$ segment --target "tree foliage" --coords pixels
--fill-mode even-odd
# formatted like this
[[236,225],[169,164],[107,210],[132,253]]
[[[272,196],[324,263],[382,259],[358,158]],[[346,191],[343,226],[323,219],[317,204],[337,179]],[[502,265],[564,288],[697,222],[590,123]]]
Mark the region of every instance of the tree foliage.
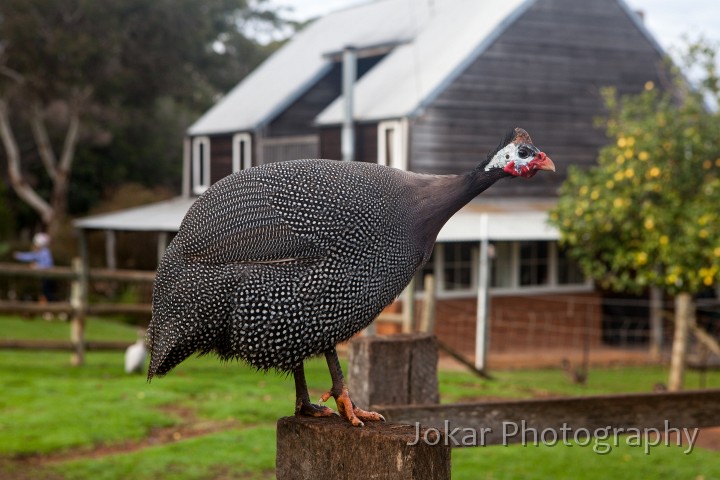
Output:
[[720,96],[714,48],[704,43],[690,45],[684,56],[683,71],[698,77],[692,84],[676,72],[675,88],[662,92],[649,81],[640,94],[619,98],[613,89],[604,90],[604,95],[609,114],[605,122],[610,143],[600,151],[598,165],[588,171],[573,168],[562,188],[558,206],[551,214],[551,219],[560,229],[563,242],[587,274],[595,279],[604,287],[622,291],[640,291],[652,285],[672,294],[682,292],[693,293],[715,284],[720,278],[720,125],[717,107]]
[[[62,221],[69,203],[85,210],[101,196],[103,186],[124,181],[153,181],[172,186],[178,185],[182,131],[194,118],[261,61],[273,47],[264,47],[245,34],[250,25],[273,29],[283,24],[276,11],[268,7],[268,1],[226,0],[3,0],[0,4],[0,139],[8,166],[8,177],[17,195],[36,210],[46,225]],[[73,189],[69,183],[74,171],[83,184]]]

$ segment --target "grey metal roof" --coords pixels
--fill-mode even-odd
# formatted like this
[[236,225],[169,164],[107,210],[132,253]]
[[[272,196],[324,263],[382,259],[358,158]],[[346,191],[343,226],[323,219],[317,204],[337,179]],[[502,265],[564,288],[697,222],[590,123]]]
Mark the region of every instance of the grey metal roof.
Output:
[[[362,48],[397,43],[401,44],[358,82],[355,108],[358,120],[404,117],[411,114],[442,88],[444,84],[470,60],[516,15],[535,0],[435,0],[431,2],[412,0],[381,0],[329,14],[308,26],[249,75],[188,129],[188,134],[197,135],[252,130],[268,122],[326,73],[333,63],[328,54],[337,53],[347,46]],[[341,107],[336,100],[317,120],[322,123],[339,123]]]
[[138,231],[167,232],[176,232],[179,228],[183,218],[195,199],[191,198],[178,197],[170,200],[104,214],[95,215],[73,221],[75,228],[97,230]]
[[[399,46],[381,62],[358,81],[355,88],[354,117],[358,121],[380,120],[413,116],[428,104],[493,42],[499,34],[532,4],[535,0],[445,0],[437,2],[435,13],[422,24],[418,24],[417,34],[412,41]],[[342,124],[343,108],[343,98],[339,97],[316,118],[318,124]],[[410,2],[404,2],[407,10]]]
[[[448,221],[439,234],[438,242],[479,241],[486,237],[491,240],[557,240],[559,236],[558,230],[547,225],[548,211],[554,204],[555,200],[521,199],[499,199],[495,198],[485,201],[480,197],[464,207]],[[83,218],[74,222],[75,228],[94,230],[175,232],[179,229],[182,220],[195,199],[179,197],[174,199],[125,210]],[[487,232],[482,231],[483,216],[487,216]]]
[[529,198],[498,198],[494,197],[486,198],[481,196],[464,207],[449,220],[440,231],[437,242],[479,241],[486,238],[491,241],[556,240],[560,238],[559,231],[548,223],[549,217],[549,210],[556,205],[557,199]]

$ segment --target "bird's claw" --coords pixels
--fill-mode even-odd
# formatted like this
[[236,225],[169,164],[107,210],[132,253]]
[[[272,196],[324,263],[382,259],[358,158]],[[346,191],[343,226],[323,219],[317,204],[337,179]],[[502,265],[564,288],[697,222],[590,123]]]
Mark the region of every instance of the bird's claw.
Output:
[[385,418],[380,413],[366,411],[355,406],[350,397],[347,387],[343,386],[341,393],[338,395],[332,393],[332,390],[324,393],[320,398],[320,402],[325,402],[331,397],[335,398],[336,403],[339,414],[353,425],[360,427],[364,426],[364,421],[381,421],[385,422]]

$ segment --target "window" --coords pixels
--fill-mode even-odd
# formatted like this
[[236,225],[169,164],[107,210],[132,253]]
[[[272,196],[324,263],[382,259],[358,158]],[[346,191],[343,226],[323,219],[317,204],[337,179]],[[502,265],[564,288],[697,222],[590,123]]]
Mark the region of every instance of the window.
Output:
[[458,243],[448,243],[444,244],[443,253],[443,283],[444,289],[448,291],[471,290],[475,287],[477,275],[477,244],[471,243],[462,242]]
[[536,286],[549,284],[549,265],[550,261],[549,250],[549,242],[529,241],[522,241],[519,246],[520,250],[520,286]]
[[491,274],[490,283],[491,287],[504,288],[511,288],[515,283],[515,275],[513,242],[496,242],[491,245],[491,255],[492,259],[491,266]]
[[558,272],[558,284],[564,285],[573,284],[582,284],[585,280],[585,276],[577,263],[573,259],[569,257],[566,251],[558,246],[557,252]]
[[197,137],[193,139],[192,160],[192,189],[194,194],[198,195],[204,192],[210,186],[210,141],[208,137]]
[[233,173],[252,167],[252,142],[251,135],[247,133],[238,133],[233,136],[232,146],[232,169]]
[[378,125],[378,164],[400,169],[407,170],[407,155],[406,122],[399,120],[380,122]]
[[[492,294],[521,294],[525,291],[541,292],[591,290],[593,284],[586,279],[576,264],[559,249],[556,242],[540,241],[498,241],[490,244],[491,269],[490,274],[490,285]],[[445,298],[456,298],[474,296],[478,285],[480,254],[479,242],[437,243],[431,258],[416,278],[416,289],[421,292],[424,274],[442,272],[435,275],[438,295]]]
[[[474,242],[455,242],[451,243],[439,243],[435,245],[432,255],[423,268],[418,271],[415,278],[416,286],[416,291],[420,292],[424,290],[424,276],[430,274],[434,275],[438,293],[445,296],[461,296],[474,295],[477,285],[479,250],[478,244]],[[436,272],[442,272],[442,275],[435,275]]]

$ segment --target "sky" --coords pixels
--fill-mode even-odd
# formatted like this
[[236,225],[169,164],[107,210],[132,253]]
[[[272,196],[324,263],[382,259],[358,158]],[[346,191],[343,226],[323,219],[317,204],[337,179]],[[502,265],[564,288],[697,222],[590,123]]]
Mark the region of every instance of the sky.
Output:
[[[625,0],[633,9],[643,11],[645,15],[645,24],[663,48],[669,52],[683,45],[683,36],[689,35],[691,39],[696,39],[699,34],[712,41],[720,43],[720,3],[716,0]],[[298,20],[304,20],[326,14],[333,11],[368,2],[373,0],[275,0],[275,4],[291,8],[288,17]],[[408,0],[410,2],[431,1],[433,0]]]

